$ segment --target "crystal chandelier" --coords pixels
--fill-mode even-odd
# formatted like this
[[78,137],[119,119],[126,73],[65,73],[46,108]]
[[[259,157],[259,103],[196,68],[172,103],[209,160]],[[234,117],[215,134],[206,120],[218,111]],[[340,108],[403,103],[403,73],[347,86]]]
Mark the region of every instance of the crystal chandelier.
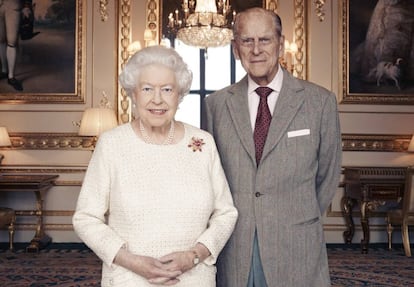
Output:
[[194,46],[204,49],[211,47],[218,47],[230,44],[233,36],[232,27],[235,15],[230,4],[230,0],[218,0],[216,5],[216,0],[183,0],[181,11],[175,10],[174,15],[170,12],[168,19],[168,27],[169,33],[180,40],[187,45]]

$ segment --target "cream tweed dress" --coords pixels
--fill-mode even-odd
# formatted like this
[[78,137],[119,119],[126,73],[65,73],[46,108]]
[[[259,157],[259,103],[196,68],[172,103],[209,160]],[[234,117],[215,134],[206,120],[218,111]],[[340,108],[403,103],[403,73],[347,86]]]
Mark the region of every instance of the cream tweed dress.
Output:
[[237,219],[237,214],[214,141],[211,134],[184,123],[185,135],[181,141],[172,145],[156,145],[144,143],[134,132],[131,122],[120,126],[101,135],[88,167],[78,200],[73,222],[76,233],[97,255],[103,262],[101,286],[156,286],[148,283],[146,279],[128,270],[113,263],[114,257],[123,245],[132,253],[158,258],[171,252],[188,250],[198,242],[202,243],[211,251],[211,256],[179,277],[180,282],[173,286],[182,287],[207,287],[216,286],[215,279],[216,270],[215,264],[217,257],[232,233]]

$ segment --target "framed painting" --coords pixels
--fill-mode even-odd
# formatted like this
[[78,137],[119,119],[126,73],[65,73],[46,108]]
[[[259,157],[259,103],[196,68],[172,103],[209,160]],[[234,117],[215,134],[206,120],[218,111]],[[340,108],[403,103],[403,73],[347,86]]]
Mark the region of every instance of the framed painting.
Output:
[[341,85],[342,99],[341,104],[376,104],[399,105],[414,105],[414,31],[412,27],[414,16],[414,1],[388,0],[367,0],[363,1],[353,0],[340,0],[340,26],[342,35],[341,50]]
[[[21,14],[19,28],[17,32],[17,41],[15,49],[14,71],[10,71],[12,67],[12,58],[8,57],[9,52],[0,57],[2,70],[0,82],[0,103],[25,104],[85,103],[85,79],[86,35],[85,31],[86,25],[86,3],[89,1],[73,0],[58,1],[48,0],[38,0],[36,1],[24,1],[24,6],[20,7],[18,11]],[[11,74],[20,83],[20,87],[9,80]],[[0,21],[4,21],[4,18],[0,17]],[[0,29],[0,36],[4,31]],[[15,1],[19,3],[23,1]]]

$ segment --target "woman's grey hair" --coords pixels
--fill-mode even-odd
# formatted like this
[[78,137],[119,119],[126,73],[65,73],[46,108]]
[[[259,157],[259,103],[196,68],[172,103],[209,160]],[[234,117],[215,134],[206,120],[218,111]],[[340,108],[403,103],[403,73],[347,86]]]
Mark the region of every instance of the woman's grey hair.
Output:
[[119,81],[121,85],[125,90],[130,98],[137,86],[141,70],[147,66],[157,64],[162,65],[174,71],[178,87],[178,93],[180,101],[182,100],[184,96],[188,94],[190,90],[192,81],[192,73],[187,64],[183,60],[181,56],[172,48],[160,46],[149,46],[137,52],[129,59],[119,77]]
[[255,12],[262,13],[265,15],[272,17],[276,31],[275,31],[277,36],[280,37],[282,36],[282,22],[280,16],[274,12],[273,11],[258,7],[253,7],[238,13],[236,15],[235,21],[233,26],[233,30],[234,38],[235,38],[241,35],[239,35],[240,22],[243,21],[243,16],[249,13]]

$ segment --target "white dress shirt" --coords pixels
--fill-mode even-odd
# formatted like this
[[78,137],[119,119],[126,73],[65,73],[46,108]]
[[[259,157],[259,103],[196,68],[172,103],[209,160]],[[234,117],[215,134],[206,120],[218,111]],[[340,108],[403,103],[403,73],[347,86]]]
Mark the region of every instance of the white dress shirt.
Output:
[[[248,100],[249,110],[251,122],[252,131],[254,131],[255,123],[257,115],[257,111],[259,104],[260,98],[255,91],[259,86],[257,83],[252,80],[250,76],[248,76]],[[283,72],[279,64],[278,72],[273,79],[267,86],[273,89],[273,92],[268,96],[267,101],[271,114],[273,117],[273,112],[277,101],[282,84],[283,80]]]

